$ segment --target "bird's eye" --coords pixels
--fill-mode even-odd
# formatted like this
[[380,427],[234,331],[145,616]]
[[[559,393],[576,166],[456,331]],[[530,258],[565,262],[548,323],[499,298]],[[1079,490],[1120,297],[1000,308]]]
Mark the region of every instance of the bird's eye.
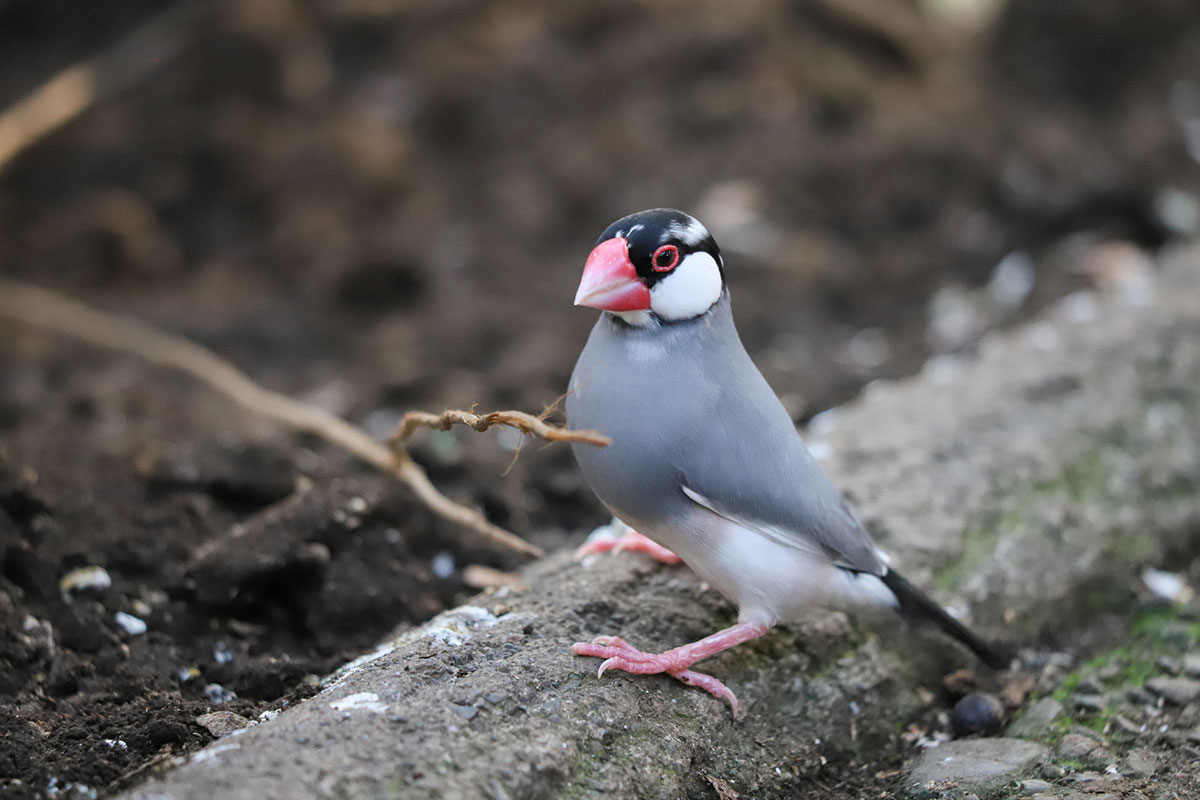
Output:
[[667,244],[660,247],[656,250],[652,257],[652,267],[655,271],[662,272],[667,272],[673,269],[678,264],[680,256],[677,246]]

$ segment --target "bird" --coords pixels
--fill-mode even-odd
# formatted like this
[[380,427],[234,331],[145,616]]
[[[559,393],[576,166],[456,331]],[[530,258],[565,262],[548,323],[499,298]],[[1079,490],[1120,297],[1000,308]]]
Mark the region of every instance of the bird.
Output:
[[[820,608],[893,610],[904,616],[931,622],[995,669],[1007,666],[1004,656],[894,570],[806,446],[787,411],[747,353],[735,327],[722,253],[704,224],[680,210],[658,208],[623,217],[604,229],[586,260],[574,304],[602,310],[572,371],[566,398],[566,416],[571,427],[598,430],[612,440],[605,448],[572,443],[573,454],[585,480],[605,508],[628,529],[614,549],[642,550],[669,564],[680,560],[738,607],[737,624],[699,640],[661,653],[644,653],[618,636],[602,636],[572,646],[574,654],[603,658],[598,674],[614,669],[636,674],[667,674],[728,702],[737,717],[738,697],[717,678],[690,669],[696,662],[753,639]],[[614,548],[611,541],[584,548],[593,552]]]

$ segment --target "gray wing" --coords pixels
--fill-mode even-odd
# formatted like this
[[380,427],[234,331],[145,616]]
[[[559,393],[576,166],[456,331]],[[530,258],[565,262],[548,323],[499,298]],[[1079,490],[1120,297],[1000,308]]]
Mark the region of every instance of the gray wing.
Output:
[[809,452],[785,410],[760,373],[750,364],[753,376],[742,373],[744,379],[726,383],[718,393],[714,405],[697,422],[689,442],[675,460],[682,490],[691,500],[724,517],[786,545],[822,554],[840,566],[881,576],[888,570],[878,548],[845,504],[839,492]]

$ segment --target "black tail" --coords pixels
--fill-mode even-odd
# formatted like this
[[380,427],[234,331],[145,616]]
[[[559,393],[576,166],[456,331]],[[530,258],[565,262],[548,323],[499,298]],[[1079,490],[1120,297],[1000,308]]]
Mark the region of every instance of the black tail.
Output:
[[984,663],[995,669],[1006,669],[1009,665],[1010,659],[999,652],[951,616],[940,606],[907,580],[894,571],[889,570],[880,578],[898,599],[900,611],[905,614],[929,621],[974,652]]

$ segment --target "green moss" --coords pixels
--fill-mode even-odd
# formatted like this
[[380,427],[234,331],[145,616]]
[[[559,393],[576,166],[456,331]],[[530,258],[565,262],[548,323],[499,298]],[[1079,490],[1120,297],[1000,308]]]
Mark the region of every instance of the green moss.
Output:
[[[661,757],[662,736],[657,731],[640,729],[613,731],[615,739],[606,746],[594,739],[586,738],[578,742],[576,754],[570,768],[567,783],[558,796],[565,798],[583,798],[600,796],[599,788],[610,778],[616,777],[621,783],[634,782],[631,786],[637,796],[667,796],[676,790],[681,780],[681,770],[672,759]],[[695,721],[693,716],[678,717],[680,722]],[[645,761],[652,758],[655,767],[647,770]]]
[[[1200,644],[1200,622],[1189,622],[1181,629],[1184,635],[1164,636],[1168,628],[1179,628],[1181,621],[1179,608],[1167,607],[1143,612],[1132,623],[1128,642],[1091,658],[1064,678],[1063,682],[1051,695],[1069,709],[1080,684],[1087,678],[1106,674],[1102,682],[1109,690],[1121,687],[1139,687],[1159,671],[1155,663],[1164,655],[1179,656]],[[1052,744],[1076,727],[1084,727],[1104,734],[1117,709],[1107,708],[1099,712],[1082,717],[1065,714],[1052,723],[1048,741]]]
[[[1020,485],[999,487],[989,507],[996,510],[963,529],[960,556],[934,574],[934,585],[942,592],[953,593],[959,590],[970,576],[993,559],[999,542],[1014,536],[1051,537],[1058,535],[1057,529],[1048,529],[1047,512],[1053,513],[1061,508],[1083,506],[1091,510],[1112,511],[1111,519],[1120,518],[1116,512],[1133,502],[1167,502],[1194,498],[1197,487],[1194,481],[1179,477],[1159,487],[1129,487],[1124,474],[1127,465],[1146,451],[1151,444],[1140,440],[1123,428],[1116,427],[1105,433],[1094,435],[1080,445],[1078,457],[1057,476]],[[1138,526],[1127,530],[1114,527],[1102,531],[1103,558],[1122,565],[1149,563],[1161,555],[1163,544]],[[1079,611],[1105,609],[1127,602],[1127,598],[1114,598],[1111,592],[1098,591],[1080,599]]]
[[1075,720],[1070,714],[1063,714],[1051,724],[1052,733],[1050,739],[1050,743],[1056,743],[1075,726]]
[[1109,554],[1123,563],[1130,564],[1141,564],[1153,561],[1159,555],[1159,544],[1153,537],[1144,535],[1141,531],[1129,531],[1124,535],[1117,536],[1111,543],[1108,549]]
[[1118,431],[1109,436],[1096,447],[1088,451],[1064,473],[1061,482],[1069,498],[1080,503],[1105,503],[1109,501],[1110,493],[1109,488],[1115,473],[1113,456],[1119,451],[1123,453],[1126,449],[1126,438],[1123,433]]
[[934,585],[943,592],[952,593],[960,589],[967,579],[981,567],[993,559],[998,544],[1003,537],[1018,531],[1040,531],[1045,523],[1038,518],[1038,511],[1048,498],[1058,496],[1076,503],[1103,501],[1111,472],[1106,465],[1101,446],[1089,451],[1056,479],[1038,482],[1024,487],[1009,487],[1000,491],[995,502],[999,510],[963,530],[959,557],[934,574]]
[[977,526],[964,530],[962,537],[962,550],[957,559],[936,573],[934,577],[934,585],[940,592],[951,593],[957,591],[978,568],[993,556],[1002,528],[996,527]]

